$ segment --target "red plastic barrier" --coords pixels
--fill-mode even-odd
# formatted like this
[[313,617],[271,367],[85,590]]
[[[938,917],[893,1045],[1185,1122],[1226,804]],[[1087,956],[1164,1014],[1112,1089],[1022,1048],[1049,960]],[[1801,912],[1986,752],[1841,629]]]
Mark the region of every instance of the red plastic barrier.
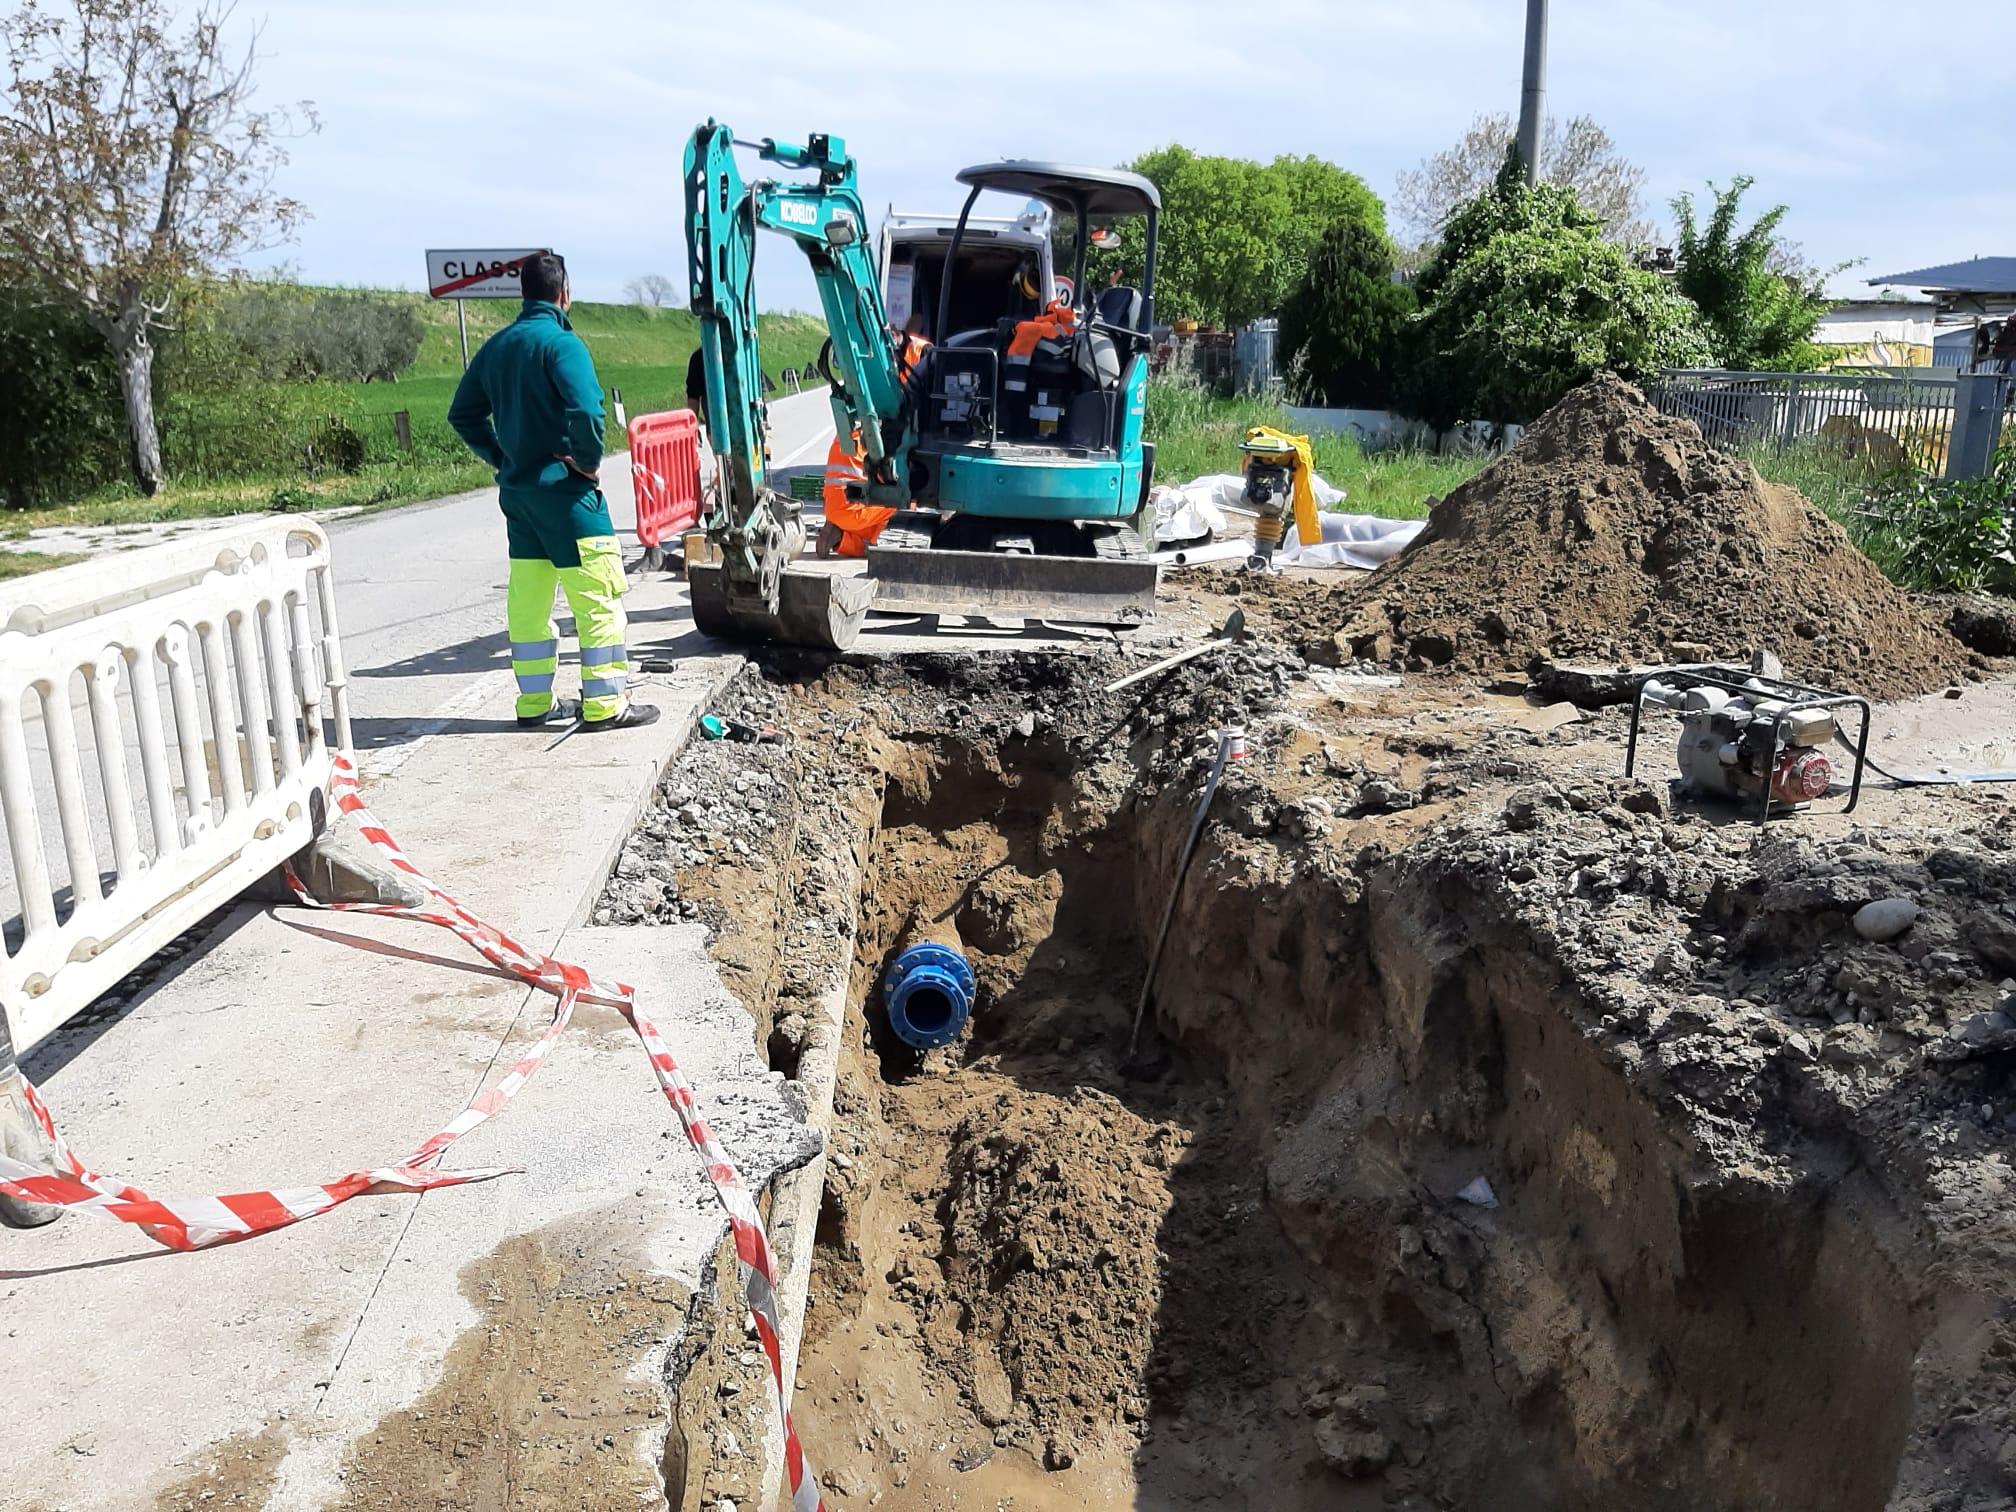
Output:
[[636,509],[638,539],[646,548],[656,548],[698,521],[701,509],[701,486],[697,416],[688,409],[633,417],[627,426]]

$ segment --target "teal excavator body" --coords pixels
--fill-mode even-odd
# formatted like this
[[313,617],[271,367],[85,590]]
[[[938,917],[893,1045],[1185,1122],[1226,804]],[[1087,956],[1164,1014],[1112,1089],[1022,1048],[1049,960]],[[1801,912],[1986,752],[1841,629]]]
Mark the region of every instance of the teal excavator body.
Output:
[[[744,180],[730,130],[711,121],[695,130],[685,155],[686,236],[706,377],[707,428],[720,486],[704,526],[722,560],[689,570],[696,620],[704,631],[845,649],[868,610],[1138,624],[1151,609],[1157,572],[1143,548],[1154,449],[1143,436],[1158,198],[1148,181],[1124,172],[1011,161],[961,172],[970,192],[917,319],[933,344],[922,362],[905,370],[901,334],[891,328],[852,161],[841,138],[814,134],[805,144],[753,143],[759,160],[813,175],[797,181]],[[754,280],[757,231],[787,236],[809,261],[830,339],[820,359],[839,435],[859,434],[865,458],[863,500],[900,511],[870,553],[866,578],[795,564],[806,538],[797,503],[770,486]],[[1075,228],[1078,251],[1068,299],[1010,281],[1005,304],[960,283],[961,252],[975,200],[988,189],[1040,199]],[[1147,216],[1144,287],[1085,291],[1086,247],[1115,217]]]

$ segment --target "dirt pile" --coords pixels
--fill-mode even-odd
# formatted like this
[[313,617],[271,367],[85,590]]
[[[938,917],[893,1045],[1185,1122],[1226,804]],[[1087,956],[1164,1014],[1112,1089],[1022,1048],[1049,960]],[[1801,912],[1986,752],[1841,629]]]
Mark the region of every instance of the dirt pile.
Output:
[[1070,1443],[1097,1437],[1118,1418],[1139,1423],[1148,1405],[1140,1386],[1150,1358],[1161,1289],[1157,1234],[1170,1201],[1166,1175],[1189,1140],[1180,1126],[1144,1119],[1109,1096],[1087,1088],[1073,1098],[1005,1098],[981,1115],[967,1118],[953,1136],[948,1185],[942,1200],[943,1250],[939,1269],[958,1324],[942,1341],[927,1326],[926,1345],[951,1344],[944,1362],[964,1376],[983,1422],[992,1428],[1027,1413],[1045,1445],[1049,1465],[1070,1464]]
[[1296,618],[1305,650],[1327,661],[1358,658],[1478,670],[1524,669],[1539,659],[1671,661],[1747,655],[1754,647],[1776,650],[1793,676],[1878,697],[1901,697],[1949,682],[1965,667],[1966,650],[1878,571],[1838,526],[1794,491],[1765,482],[1750,465],[1710,448],[1692,423],[1662,416],[1632,386],[1606,374],[1574,392],[1538,421],[1510,453],[1440,501],[1418,541],[1380,571],[1328,598],[1326,616],[1305,602]]

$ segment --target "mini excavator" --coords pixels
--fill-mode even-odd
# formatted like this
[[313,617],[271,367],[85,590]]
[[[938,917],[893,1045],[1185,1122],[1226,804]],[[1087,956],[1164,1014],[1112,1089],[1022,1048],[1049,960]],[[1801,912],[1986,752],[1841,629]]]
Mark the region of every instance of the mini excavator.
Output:
[[[852,161],[840,137],[814,134],[803,144],[740,141],[712,120],[696,129],[685,150],[686,236],[706,379],[707,434],[718,465],[716,500],[703,525],[720,561],[689,569],[695,623],[708,634],[846,650],[871,607],[898,613],[969,615],[1133,627],[1151,612],[1158,569],[1147,557],[1154,447],[1143,438],[1159,207],[1155,186],[1133,173],[1017,160],[968,168],[956,176],[969,192],[917,321],[933,345],[917,365],[902,363],[903,334],[891,328]],[[851,577],[796,563],[806,540],[797,502],[770,487],[754,284],[757,230],[789,237],[809,260],[829,335],[819,360],[840,437],[858,436],[864,459],[863,501],[899,510],[867,553],[867,575]],[[1015,307],[1012,280],[965,287],[959,271],[989,232],[971,222],[975,202],[990,189],[1043,203],[1076,243],[1072,278],[1039,292],[1039,307]],[[1141,285],[1086,289],[1087,248],[1111,241],[1116,220],[1146,218]],[[810,177],[744,180],[736,147],[752,147],[760,161]]]

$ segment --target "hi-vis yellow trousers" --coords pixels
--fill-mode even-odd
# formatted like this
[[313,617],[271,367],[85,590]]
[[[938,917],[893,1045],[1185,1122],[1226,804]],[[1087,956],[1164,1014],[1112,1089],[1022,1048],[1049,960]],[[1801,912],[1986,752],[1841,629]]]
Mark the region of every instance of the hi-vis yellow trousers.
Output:
[[558,661],[558,630],[553,618],[554,589],[562,589],[574,618],[580,649],[583,719],[592,722],[617,717],[627,706],[625,691],[628,672],[625,613],[621,602],[626,586],[619,546],[613,535],[578,540],[579,566],[557,566],[544,557],[510,557],[506,613],[513,671],[518,685],[517,715],[534,719],[552,710]]

